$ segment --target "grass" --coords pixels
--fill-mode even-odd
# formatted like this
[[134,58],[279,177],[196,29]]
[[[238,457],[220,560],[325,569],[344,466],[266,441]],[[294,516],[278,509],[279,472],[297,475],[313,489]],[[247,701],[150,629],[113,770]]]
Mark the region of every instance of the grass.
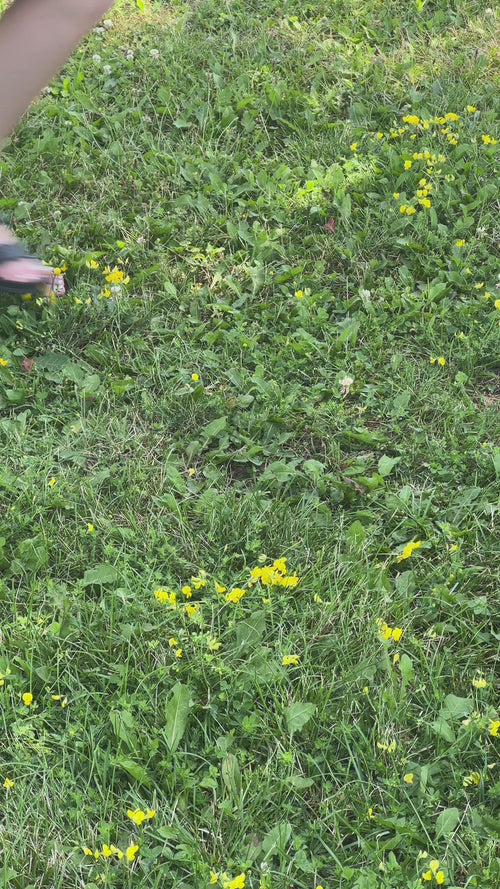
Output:
[[493,888],[499,883],[498,524],[500,477],[498,253],[498,15],[478,2],[400,2],[220,3],[116,4],[108,25],[93,32],[26,116],[0,158],[1,210],[43,260],[67,267],[68,295],[54,303],[1,296],[0,334],[1,470],[0,696],[4,742],[0,756],[2,879],[8,889],[131,887],[286,889],[410,889],[430,885]]

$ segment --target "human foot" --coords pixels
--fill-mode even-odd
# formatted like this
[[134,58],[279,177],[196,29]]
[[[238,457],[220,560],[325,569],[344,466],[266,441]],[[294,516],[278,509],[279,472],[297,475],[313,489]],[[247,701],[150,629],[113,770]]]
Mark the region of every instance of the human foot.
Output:
[[34,257],[27,255],[12,233],[4,226],[0,224],[0,290],[21,294],[28,293],[31,289],[36,290],[46,296],[54,292],[59,295],[64,292],[64,284],[61,276],[54,277],[54,271],[49,267],[45,266]]

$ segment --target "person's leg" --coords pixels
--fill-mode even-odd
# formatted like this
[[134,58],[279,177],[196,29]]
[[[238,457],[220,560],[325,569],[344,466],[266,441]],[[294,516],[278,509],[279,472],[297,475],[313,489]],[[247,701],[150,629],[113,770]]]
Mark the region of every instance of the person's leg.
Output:
[[[15,0],[0,19],[0,146],[27,109],[32,101],[62,65],[83,36],[87,33],[111,5],[111,0]],[[13,261],[3,262],[0,267],[0,279],[33,283],[47,279],[50,273],[34,260],[18,259]],[[0,244],[16,244],[15,239],[5,227],[0,225]]]

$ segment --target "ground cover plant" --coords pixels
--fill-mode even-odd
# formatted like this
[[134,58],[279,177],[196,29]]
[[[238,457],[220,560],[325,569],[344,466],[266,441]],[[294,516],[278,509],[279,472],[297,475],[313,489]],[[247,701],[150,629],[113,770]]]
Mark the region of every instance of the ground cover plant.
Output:
[[117,3],[32,108],[0,158],[0,210],[43,259],[65,270],[70,292],[56,302],[0,296],[1,503],[0,694],[3,740],[0,757],[2,877],[4,887],[148,887],[250,889],[415,889],[422,886],[497,887],[500,879],[500,710],[498,697],[500,440],[498,211],[500,127],[498,13],[481,2],[347,0],[179,3]]

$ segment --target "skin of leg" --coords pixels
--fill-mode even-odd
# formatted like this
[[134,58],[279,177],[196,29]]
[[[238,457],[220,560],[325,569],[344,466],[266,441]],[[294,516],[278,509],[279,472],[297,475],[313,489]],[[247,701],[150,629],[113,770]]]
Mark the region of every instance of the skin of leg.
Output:
[[55,74],[82,38],[110,7],[110,0],[15,0],[0,19],[0,143],[5,139],[40,91]]
[[[110,0],[15,0],[0,19],[0,146],[40,91],[55,74],[82,38],[111,6]],[[50,275],[40,264],[31,260],[18,260],[2,264],[1,278],[34,282]],[[15,239],[5,226],[0,226],[0,243],[15,243]]]

